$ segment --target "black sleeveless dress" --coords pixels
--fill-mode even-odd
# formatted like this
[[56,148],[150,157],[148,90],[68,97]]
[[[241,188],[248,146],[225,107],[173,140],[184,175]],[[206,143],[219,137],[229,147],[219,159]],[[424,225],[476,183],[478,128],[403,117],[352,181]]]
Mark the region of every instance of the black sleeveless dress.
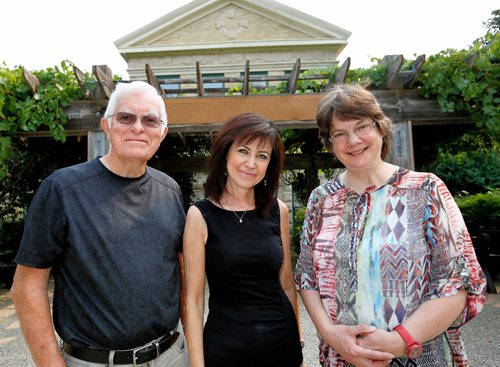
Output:
[[[195,203],[205,219],[208,229],[208,237],[206,245],[206,271],[209,288],[209,311],[204,330],[204,351],[206,367],[296,367],[301,365],[302,357],[296,318],[290,302],[280,284],[279,273],[283,260],[283,253],[280,235],[280,219],[278,203],[274,206],[270,217],[265,219],[258,216],[255,211],[238,212],[222,209],[205,199]],[[238,219],[243,215],[242,222]]]

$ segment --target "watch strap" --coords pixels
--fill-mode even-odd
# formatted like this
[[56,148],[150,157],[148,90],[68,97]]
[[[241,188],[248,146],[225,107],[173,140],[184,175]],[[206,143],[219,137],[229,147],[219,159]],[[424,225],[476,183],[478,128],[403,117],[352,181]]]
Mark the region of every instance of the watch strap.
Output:
[[406,345],[406,355],[410,358],[415,358],[420,356],[423,350],[423,346],[418,342],[414,338],[402,324],[398,324],[394,329],[402,338]]
[[399,324],[393,329],[398,332],[407,345],[408,345],[412,344],[416,342],[412,336],[405,327],[401,324]]

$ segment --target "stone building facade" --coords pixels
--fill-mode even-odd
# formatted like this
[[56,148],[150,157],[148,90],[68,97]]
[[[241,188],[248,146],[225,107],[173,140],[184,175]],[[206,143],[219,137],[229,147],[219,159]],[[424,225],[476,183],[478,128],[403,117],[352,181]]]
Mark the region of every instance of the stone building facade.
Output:
[[115,45],[128,64],[128,73],[132,80],[145,79],[145,65],[149,64],[158,78],[186,78],[196,76],[195,65],[198,61],[204,77],[241,77],[247,59],[250,64],[251,75],[264,76],[275,76],[286,75],[292,68],[296,60],[300,58],[302,70],[335,65],[339,54],[346,45],[350,32],[273,0],[195,0],[180,8],[163,16],[155,21],[115,41]]

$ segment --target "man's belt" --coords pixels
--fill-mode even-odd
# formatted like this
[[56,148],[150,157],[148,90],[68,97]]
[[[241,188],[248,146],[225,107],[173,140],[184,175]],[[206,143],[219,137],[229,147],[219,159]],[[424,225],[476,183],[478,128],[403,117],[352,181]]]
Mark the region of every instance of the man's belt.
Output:
[[[158,357],[172,346],[179,336],[180,335],[177,330],[162,337],[139,348],[128,350],[116,350],[113,359],[113,363],[117,365],[125,365],[127,364],[138,365],[146,363]],[[106,364],[108,363],[110,351],[108,350],[101,350],[84,347],[76,347],[64,342],[63,345],[63,349],[70,355],[78,359],[84,360],[88,362]]]

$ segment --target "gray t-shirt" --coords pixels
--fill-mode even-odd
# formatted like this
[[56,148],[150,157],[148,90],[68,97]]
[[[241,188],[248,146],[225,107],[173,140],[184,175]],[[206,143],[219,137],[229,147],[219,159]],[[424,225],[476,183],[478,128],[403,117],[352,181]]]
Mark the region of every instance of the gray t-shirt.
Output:
[[148,167],[144,176],[134,179],[120,177],[107,170],[99,160],[95,160],[58,170],[43,181],[36,193],[28,211],[22,242],[16,257],[17,264],[38,268],[52,267],[55,283],[53,311],[55,328],[61,338],[74,346],[88,346],[100,349],[126,349],[136,347],[161,336],[176,327],[179,317],[179,272],[177,252],[182,250],[182,235],[185,219],[181,193],[178,184],[166,174]]

